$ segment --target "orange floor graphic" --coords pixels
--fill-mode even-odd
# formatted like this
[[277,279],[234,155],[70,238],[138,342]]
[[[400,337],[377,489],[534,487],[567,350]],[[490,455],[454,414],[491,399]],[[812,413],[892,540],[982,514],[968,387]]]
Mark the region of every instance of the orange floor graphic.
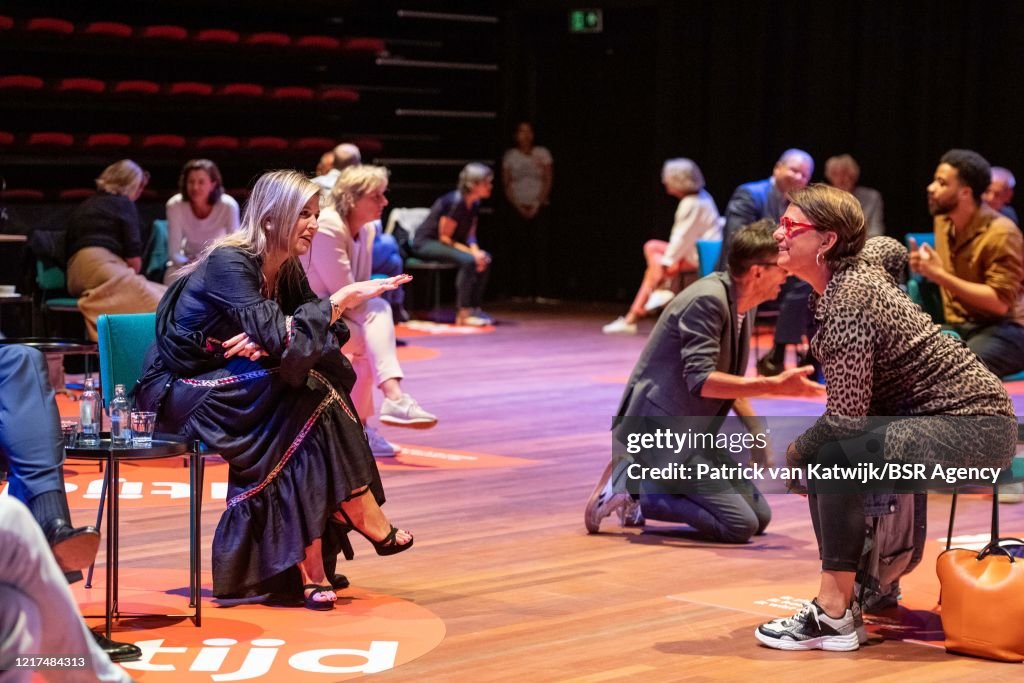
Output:
[[429,321],[413,320],[408,322],[396,325],[396,336],[400,338],[413,337],[446,336],[459,336],[492,333],[496,329],[492,324],[480,327],[460,326]]
[[[177,683],[221,681],[257,681],[299,683],[314,681],[332,683],[392,669],[433,650],[444,639],[446,628],[441,618],[413,602],[356,586],[341,591],[335,609],[319,613],[300,607],[277,607],[250,601],[219,601],[209,597],[210,575],[205,573],[202,628],[196,628],[188,618],[126,616],[115,625],[113,638],[137,644],[145,653],[140,661],[122,664],[128,673],[137,681],[173,681]],[[119,581],[121,612],[187,612],[187,571],[122,566]],[[84,614],[102,614],[105,604],[101,570],[92,589],[84,589],[82,582],[71,587]],[[102,619],[87,619],[92,628],[102,623]],[[369,576],[368,563],[362,569]]]
[[[184,508],[189,498],[189,471],[181,457],[137,463],[123,463],[120,467],[120,504],[124,509],[162,506],[180,503]],[[538,464],[535,460],[475,452],[401,444],[402,451],[397,457],[376,459],[381,471],[416,471],[446,469],[485,469],[528,466]],[[103,476],[97,464],[71,460],[66,463],[64,473],[70,508],[96,508],[101,496]],[[203,493],[204,504],[210,502],[221,503],[226,499],[228,467],[223,461],[211,460],[205,466]]]

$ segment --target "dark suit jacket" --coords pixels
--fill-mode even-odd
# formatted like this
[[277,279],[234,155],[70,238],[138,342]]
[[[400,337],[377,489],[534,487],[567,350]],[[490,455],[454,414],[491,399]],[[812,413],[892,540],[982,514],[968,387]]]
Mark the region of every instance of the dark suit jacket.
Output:
[[788,204],[784,197],[776,188],[771,177],[763,180],[742,184],[735,190],[728,203],[725,214],[726,221],[723,231],[723,243],[717,269],[724,272],[727,268],[729,251],[733,235],[743,226],[763,218],[770,218],[777,221],[785,211]]
[[619,407],[618,416],[725,416],[732,407],[733,399],[701,398],[700,391],[709,374],[715,370],[738,375],[743,375],[748,361],[751,315],[745,316],[742,327],[738,329],[735,295],[728,273],[714,272],[686,288],[669,303],[656,324],[631,375]]

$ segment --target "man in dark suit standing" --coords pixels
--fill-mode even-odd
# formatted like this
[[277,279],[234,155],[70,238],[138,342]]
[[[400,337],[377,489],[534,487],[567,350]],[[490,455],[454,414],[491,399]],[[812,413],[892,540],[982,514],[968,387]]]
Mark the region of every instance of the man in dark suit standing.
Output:
[[[752,310],[759,304],[775,298],[787,275],[776,265],[779,250],[772,236],[776,224],[767,218],[736,231],[726,272],[714,272],[685,289],[671,301],[659,319],[631,375],[620,404],[618,417],[712,417],[718,425],[732,408],[752,433],[760,428],[747,398],[760,395],[822,396],[824,388],[806,378],[811,367],[794,368],[773,377],[744,377],[748,361]],[[763,531],[771,516],[765,499],[749,481],[741,481],[728,492],[701,494],[667,494],[641,488],[639,503],[644,517],[688,524],[712,540],[740,543]],[[601,520],[616,511],[626,526],[642,524],[633,497],[623,489],[628,462],[609,463],[586,506],[585,523],[589,533],[597,533]],[[732,460],[724,453],[713,454],[695,450],[683,455],[689,465],[714,460],[718,463]],[[767,465],[767,453],[761,452],[754,455]]]

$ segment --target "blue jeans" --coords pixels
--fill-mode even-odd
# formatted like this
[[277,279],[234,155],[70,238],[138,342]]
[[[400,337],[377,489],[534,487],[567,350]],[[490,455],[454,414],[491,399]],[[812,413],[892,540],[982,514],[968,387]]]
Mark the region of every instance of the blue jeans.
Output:
[[39,494],[55,491],[65,492],[61,470],[64,457],[63,439],[54,391],[48,380],[47,367],[43,354],[32,348],[15,345],[2,345],[0,349],[0,464],[10,470],[10,494],[27,505]]
[[482,304],[483,293],[489,273],[489,267],[482,272],[478,272],[476,266],[476,260],[472,255],[449,246],[437,240],[428,239],[412,244],[413,254],[426,261],[435,261],[452,263],[458,266],[458,273],[456,279],[456,299],[457,307],[461,309],[470,309],[479,308]]
[[[403,273],[403,262],[401,257],[398,243],[392,235],[378,232],[375,237],[372,247],[372,273],[392,277]],[[405,295],[403,287],[384,293],[381,297],[394,308],[401,308],[404,304]]]
[[954,324],[946,326],[958,332],[969,348],[973,351],[992,373],[1001,378],[1024,370],[1024,327],[1012,321],[1003,321],[998,323],[983,326],[975,324]]

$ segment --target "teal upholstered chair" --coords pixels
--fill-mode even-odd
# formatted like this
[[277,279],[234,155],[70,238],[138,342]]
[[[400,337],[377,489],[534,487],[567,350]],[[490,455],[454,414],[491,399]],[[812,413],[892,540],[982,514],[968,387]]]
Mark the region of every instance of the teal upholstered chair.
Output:
[[722,245],[722,240],[698,240],[697,245],[699,268],[699,277],[705,277],[714,271],[720,256]]
[[169,258],[168,241],[168,221],[164,219],[157,219],[152,222],[152,227],[149,240],[144,251],[145,260],[142,273],[150,281],[162,282]]
[[62,315],[71,314],[75,315],[81,324],[82,338],[86,338],[84,318],[78,306],[78,299],[67,294],[65,270],[55,265],[45,265],[42,260],[36,259],[36,286],[39,293],[39,304],[43,320],[43,330],[44,336],[49,337],[51,332],[50,319],[51,315],[56,314]]
[[[102,315],[97,320],[101,391],[104,407],[108,406],[113,398],[116,384],[124,384],[130,393],[143,371],[146,352],[155,339],[156,313],[130,314]],[[201,513],[204,463],[201,444],[197,442],[191,444],[189,457],[190,475],[190,607],[195,608],[194,623],[199,627],[201,618]],[[98,529],[102,523],[103,503],[106,497],[107,478],[105,477],[96,524]],[[86,587],[91,584],[93,568],[90,569]]]
[[913,239],[919,248],[922,244],[927,244],[934,249],[935,247],[935,236],[933,232],[910,232],[905,235],[905,243],[908,249],[910,248],[910,240]]

